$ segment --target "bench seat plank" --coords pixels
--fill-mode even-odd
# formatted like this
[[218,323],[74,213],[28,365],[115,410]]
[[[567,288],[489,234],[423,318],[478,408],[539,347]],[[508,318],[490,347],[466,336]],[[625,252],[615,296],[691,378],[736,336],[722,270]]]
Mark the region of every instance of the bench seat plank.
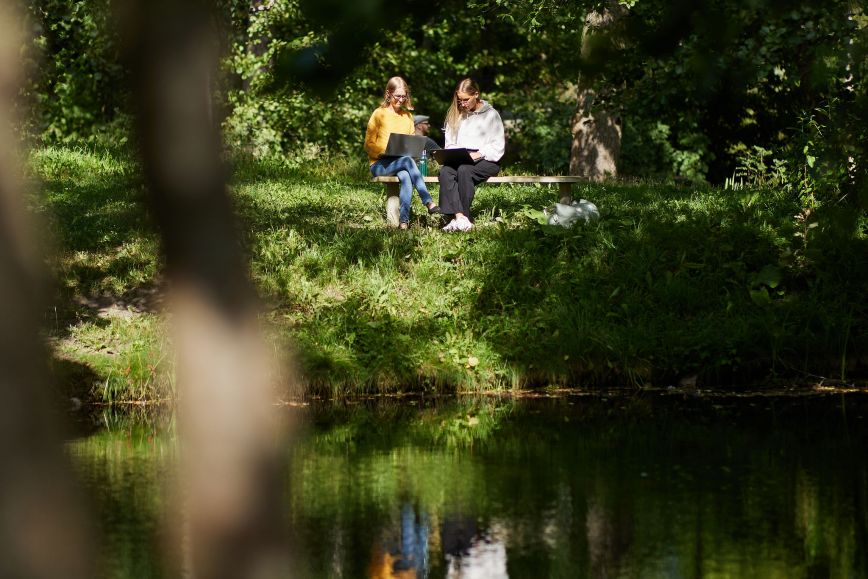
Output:
[[[556,183],[574,183],[589,182],[589,178],[577,176],[495,176],[488,179],[485,183],[493,184],[498,183],[532,184],[537,183],[547,184]],[[383,176],[381,177],[373,177],[371,181],[382,183],[397,183],[399,179],[395,176]],[[427,183],[438,183],[438,176],[426,176],[423,180]]]
[[[501,184],[557,184],[559,189],[560,202],[568,204],[572,201],[571,189],[573,183],[585,183],[590,181],[587,177],[573,176],[530,176],[507,175],[491,177],[481,185],[490,184],[494,185]],[[398,227],[400,203],[398,197],[398,178],[394,176],[372,177],[372,182],[383,184],[386,196],[386,215],[388,224],[393,227]],[[438,183],[438,176],[426,176],[423,180],[427,183]]]

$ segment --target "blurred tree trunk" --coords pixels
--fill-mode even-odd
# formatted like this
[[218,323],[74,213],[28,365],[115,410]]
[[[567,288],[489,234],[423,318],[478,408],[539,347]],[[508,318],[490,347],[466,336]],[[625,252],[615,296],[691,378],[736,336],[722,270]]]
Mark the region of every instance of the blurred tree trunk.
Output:
[[138,104],[138,125],[149,202],[160,232],[171,291],[170,300],[178,372],[181,504],[177,512],[184,512],[181,563],[184,575],[202,579],[237,579],[287,576],[285,549],[281,543],[279,476],[281,471],[280,444],[273,401],[271,361],[258,327],[256,303],[227,186],[227,170],[221,161],[219,119],[213,119],[211,97],[219,53],[212,17],[197,1],[135,0],[128,24],[134,41],[131,52]]
[[[577,87],[578,98],[576,108],[571,121],[572,140],[570,158],[570,175],[585,176],[597,181],[616,176],[621,147],[622,125],[620,117],[612,115],[599,107],[597,100],[600,89],[597,85],[600,81],[580,75]],[[606,9],[589,13],[586,19],[582,35],[582,60],[594,59],[593,48],[596,35],[612,31],[619,18],[625,13],[625,9],[615,0],[610,0],[609,5]]]
[[22,86],[21,48],[26,38],[22,30],[23,19],[13,8],[14,3],[3,0],[0,4],[0,578],[86,579],[93,576],[91,548],[80,496],[75,490],[70,470],[63,455],[57,408],[51,409],[48,367],[49,353],[39,334],[40,319],[44,306],[44,275],[37,249],[40,245],[29,225],[30,215],[26,212],[16,134],[15,100]]

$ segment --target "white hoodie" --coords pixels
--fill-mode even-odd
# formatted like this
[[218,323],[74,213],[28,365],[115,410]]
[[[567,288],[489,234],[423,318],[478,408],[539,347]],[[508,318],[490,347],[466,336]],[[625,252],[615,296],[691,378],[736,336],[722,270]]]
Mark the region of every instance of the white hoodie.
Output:
[[462,114],[455,135],[447,125],[445,129],[445,148],[460,148],[477,149],[487,161],[497,162],[503,157],[505,150],[505,139],[503,123],[499,114],[490,104],[483,100],[482,105],[478,110]]

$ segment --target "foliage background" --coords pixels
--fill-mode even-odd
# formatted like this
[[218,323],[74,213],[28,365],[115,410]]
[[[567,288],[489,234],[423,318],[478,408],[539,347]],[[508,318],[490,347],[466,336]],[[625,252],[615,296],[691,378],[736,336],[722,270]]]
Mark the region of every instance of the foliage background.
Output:
[[[597,42],[589,54],[580,54],[586,14],[606,3],[500,0],[409,2],[390,10],[375,0],[356,3],[274,0],[266,3],[226,0],[215,3],[225,51],[220,95],[225,108],[225,142],[235,151],[261,157],[281,157],[297,163],[325,156],[364,157],[360,145],[367,117],[378,102],[386,78],[399,73],[410,82],[419,112],[432,116],[435,138],[456,80],[472,74],[509,126],[508,168],[564,174],[569,164],[570,117],[575,107],[577,83],[592,80],[599,89],[597,106],[621,116],[625,126],[620,171],[624,175],[648,178],[783,184],[809,198],[839,201],[864,189],[866,18],[863,7],[850,0],[836,0],[818,5],[805,1],[726,0],[622,1],[629,11],[615,31],[618,43]],[[36,41],[26,52],[41,63],[41,72],[27,94],[36,106],[28,132],[43,142],[125,143],[128,131],[126,79],[110,0],[38,0],[29,5]]]

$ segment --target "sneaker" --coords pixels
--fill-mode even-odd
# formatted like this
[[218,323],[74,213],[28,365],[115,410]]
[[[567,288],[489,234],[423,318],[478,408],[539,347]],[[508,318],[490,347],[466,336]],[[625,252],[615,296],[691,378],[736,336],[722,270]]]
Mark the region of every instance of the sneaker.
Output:
[[405,222],[401,222],[399,226],[400,229],[403,230],[408,230],[409,226],[409,223]]
[[436,205],[433,205],[427,209],[429,215],[438,214],[442,214],[440,206],[435,204]]
[[454,220],[455,226],[455,231],[466,232],[473,230],[473,225],[467,217],[463,216]]

